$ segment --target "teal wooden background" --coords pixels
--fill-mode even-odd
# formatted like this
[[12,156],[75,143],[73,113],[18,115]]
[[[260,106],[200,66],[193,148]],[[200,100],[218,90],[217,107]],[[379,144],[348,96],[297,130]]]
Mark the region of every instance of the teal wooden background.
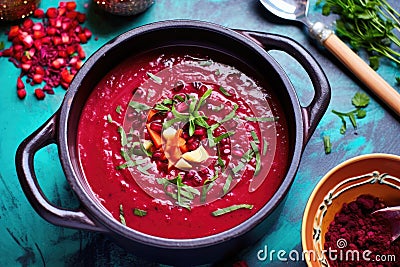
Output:
[[[297,175],[283,206],[279,211],[279,218],[271,223],[271,228],[265,230],[265,235],[256,244],[237,255],[236,260],[246,260],[250,266],[301,266],[305,266],[305,262],[279,262],[276,258],[272,261],[261,261],[257,259],[257,252],[267,246],[269,250],[296,250],[301,253],[301,240],[300,236],[303,211],[309,196],[315,185],[328,170],[345,160],[358,155],[376,152],[400,154],[399,119],[390,112],[362,85],[327,52],[317,47],[298,26],[278,20],[266,12],[257,0],[159,0],[146,12],[137,16],[122,18],[106,14],[94,8],[89,0],[78,0],[78,10],[87,13],[86,26],[90,28],[97,40],[92,39],[83,47],[89,56],[106,42],[121,33],[138,26],[152,22],[170,19],[193,19],[209,21],[233,28],[276,33],[288,36],[298,41],[312,53],[321,64],[331,82],[332,98],[328,111],[323,118],[305,149]],[[18,100],[15,90],[15,81],[20,72],[5,58],[0,58],[0,232],[0,266],[158,266],[158,264],[145,261],[126,252],[100,234],[64,228],[51,225],[38,216],[27,201],[20,187],[16,174],[14,162],[15,152],[19,143],[48,119],[58,108],[63,100],[64,90],[57,87],[55,95],[50,95],[42,102],[33,97],[33,89],[28,87],[28,97],[22,101]],[[50,145],[37,153],[35,164],[40,183],[49,199],[54,203],[66,208],[77,207],[78,203],[67,183],[59,162],[56,145]],[[331,109],[352,110],[351,97],[360,90],[372,96],[371,102],[367,109],[367,117],[359,122],[359,128],[355,131],[351,129],[344,135],[339,134],[340,120],[331,113]],[[303,105],[307,104],[312,95],[311,85],[304,71],[288,56],[280,52],[270,52],[284,67],[296,88]],[[391,64],[384,64],[378,71],[393,87],[400,91],[394,76],[400,76],[400,70]],[[325,21],[328,25],[333,21],[333,17],[321,17],[319,8],[315,8],[315,0],[311,0],[310,11],[310,19]],[[326,134],[330,135],[333,146],[331,155],[324,155],[322,136]],[[7,36],[2,34],[11,24],[1,23],[0,28],[0,41],[4,41],[8,48]],[[57,0],[43,0],[40,7],[44,9],[59,5]],[[397,1],[392,0],[397,6],[398,11],[400,5]],[[87,8],[83,8],[85,3],[89,4]]]

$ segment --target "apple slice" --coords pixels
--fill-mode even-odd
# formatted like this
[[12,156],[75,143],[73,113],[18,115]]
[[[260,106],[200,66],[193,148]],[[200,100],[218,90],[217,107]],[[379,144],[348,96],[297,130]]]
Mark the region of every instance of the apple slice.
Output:
[[209,155],[205,148],[201,145],[198,148],[192,151],[184,153],[182,156],[182,158],[189,162],[198,163],[200,163],[208,159],[209,157]]

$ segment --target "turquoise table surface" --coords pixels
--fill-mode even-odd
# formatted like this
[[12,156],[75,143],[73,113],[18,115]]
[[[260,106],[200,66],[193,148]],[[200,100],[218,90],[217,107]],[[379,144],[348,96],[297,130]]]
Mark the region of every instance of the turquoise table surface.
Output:
[[[328,109],[306,147],[294,182],[279,212],[278,217],[257,243],[240,253],[226,265],[238,260],[245,260],[249,266],[305,266],[304,262],[281,262],[276,259],[262,261],[257,258],[257,252],[267,246],[269,250],[296,250],[301,253],[301,225],[303,212],[308,198],[318,181],[333,167],[345,160],[361,154],[379,152],[400,154],[400,120],[392,113],[326,51],[318,47],[305,33],[301,27],[277,19],[265,11],[257,0],[156,0],[155,4],[144,13],[134,17],[118,17],[101,12],[88,0],[78,0],[78,10],[87,13],[87,21],[85,25],[91,29],[96,40],[92,39],[83,46],[88,56],[112,38],[128,30],[148,23],[170,19],[193,19],[214,22],[227,27],[281,34],[293,38],[305,47],[318,61],[326,73],[331,84],[332,98]],[[20,72],[5,58],[0,58],[0,167],[0,266],[159,266],[159,264],[146,261],[125,251],[101,234],[59,227],[48,223],[35,212],[22,192],[15,169],[14,159],[16,150],[20,142],[46,121],[59,107],[63,99],[65,91],[57,87],[55,95],[49,95],[42,101],[38,101],[33,95],[33,88],[28,87],[28,96],[22,101],[18,99],[15,90],[16,78]],[[35,164],[39,181],[46,195],[54,204],[68,208],[73,208],[79,205],[64,176],[59,159],[56,145],[50,145],[39,151],[35,159]],[[336,109],[346,111],[352,109],[351,98],[358,91],[365,92],[371,96],[371,102],[367,108],[367,117],[359,121],[358,130],[349,129],[345,135],[340,134],[341,120],[330,111]],[[312,90],[311,84],[305,72],[292,58],[281,52],[270,52],[284,68],[292,81],[298,93],[302,104],[306,105],[311,98]],[[399,67],[389,64],[383,64],[378,71],[396,90],[400,91],[400,87],[396,84],[395,77],[400,75]],[[309,9],[311,20],[321,20],[330,25],[334,17],[323,17],[313,0]],[[333,146],[330,154],[325,156],[322,135],[329,135]],[[43,0],[39,6],[44,9],[59,5],[57,0]],[[4,33],[11,24],[1,23],[0,33]],[[9,43],[5,34],[0,34],[0,39],[8,47]],[[398,10],[400,6],[399,2],[393,0]]]

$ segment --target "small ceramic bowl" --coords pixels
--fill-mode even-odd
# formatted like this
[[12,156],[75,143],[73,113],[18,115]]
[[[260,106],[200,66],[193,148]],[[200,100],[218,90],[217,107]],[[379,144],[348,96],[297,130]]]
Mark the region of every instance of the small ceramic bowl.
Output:
[[302,227],[302,246],[308,266],[329,266],[326,258],[323,253],[325,237],[329,225],[334,219],[335,214],[340,211],[344,203],[348,203],[356,200],[358,196],[368,194],[379,198],[388,206],[400,205],[400,156],[388,154],[375,153],[359,156],[348,160],[340,164],[331,170],[322,178],[313,191],[306,206],[303,218]]

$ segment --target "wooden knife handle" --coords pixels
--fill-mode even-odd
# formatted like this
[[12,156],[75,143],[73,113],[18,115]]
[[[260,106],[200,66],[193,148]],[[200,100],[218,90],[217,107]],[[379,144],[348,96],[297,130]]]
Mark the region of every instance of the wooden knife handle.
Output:
[[332,34],[321,43],[333,54],[362,82],[375,94],[395,112],[400,117],[400,94],[393,88],[375,71],[362,59],[355,53],[342,41],[334,34]]

